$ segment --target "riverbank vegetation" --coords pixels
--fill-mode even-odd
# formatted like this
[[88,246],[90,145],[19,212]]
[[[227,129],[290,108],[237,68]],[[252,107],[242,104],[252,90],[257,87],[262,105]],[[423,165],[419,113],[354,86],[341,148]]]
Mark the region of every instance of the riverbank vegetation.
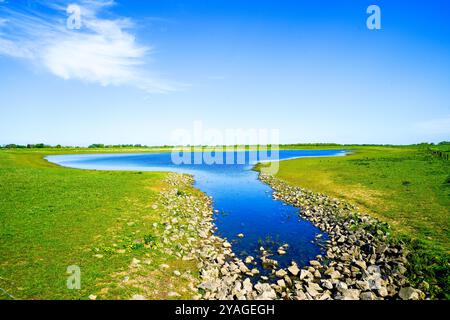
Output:
[[[0,149],[0,299],[16,298],[41,299],[86,299],[91,295],[98,295],[104,298],[130,298],[142,289],[126,285],[130,272],[138,260],[143,274],[152,274],[146,280],[147,291],[154,290],[153,298],[170,298],[169,293],[178,292],[172,298],[191,298],[193,294],[183,291],[189,281],[173,274],[175,269],[196,277],[196,267],[192,261],[184,261],[165,253],[157,233],[153,233],[153,224],[162,223],[168,209],[163,206],[154,206],[162,189],[166,187],[165,173],[88,171],[63,168],[49,163],[42,158],[50,154],[96,153],[105,152],[151,152],[170,151],[170,147],[152,148],[139,146],[76,148],[72,147],[24,146],[10,146]],[[286,182],[351,202],[370,214],[392,225],[393,238],[407,242],[412,253],[410,257],[413,268],[409,276],[416,283],[428,282],[432,295],[440,298],[449,297],[450,162],[439,154],[450,152],[448,142],[437,145],[426,144],[411,146],[363,146],[323,144],[281,146],[286,149],[345,149],[352,152],[349,156],[332,158],[308,158],[282,161],[278,177]],[[66,268],[71,265],[81,266],[82,290],[68,290],[66,286]],[[197,194],[193,188],[186,187],[179,194]],[[162,264],[170,267],[161,269]]]
[[425,281],[429,284],[431,293],[440,298],[449,297],[449,282],[450,272],[449,263],[450,243],[450,162],[435,151],[447,151],[449,145],[445,143],[438,145],[422,145],[398,147],[390,146],[350,146],[345,148],[353,153],[346,157],[326,158],[307,158],[291,160],[281,162],[277,177],[293,185],[299,186],[349,201],[367,212],[392,226],[394,237],[407,242],[411,251],[410,259],[412,263],[410,278],[417,283]]
[[[167,174],[150,172],[117,172],[77,170],[59,167],[44,160],[43,156],[53,151],[23,150],[1,150],[0,158],[0,299],[85,299],[98,297],[104,299],[127,299],[151,292],[152,299],[192,298],[192,292],[188,290],[190,277],[178,277],[173,271],[197,277],[197,267],[193,261],[184,261],[167,253],[159,235],[164,229],[162,223],[168,213],[167,207],[155,205],[162,189],[168,187],[165,178]],[[68,278],[67,267],[74,265],[81,268],[81,290],[68,290],[66,283]],[[193,195],[199,192],[187,185],[180,192]],[[139,275],[146,282],[136,284]]]

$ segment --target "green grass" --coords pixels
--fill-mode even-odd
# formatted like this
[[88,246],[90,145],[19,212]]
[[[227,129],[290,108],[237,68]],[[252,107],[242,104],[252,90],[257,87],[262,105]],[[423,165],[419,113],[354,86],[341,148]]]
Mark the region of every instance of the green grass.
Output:
[[[151,208],[164,184],[165,173],[115,172],[87,171],[63,168],[49,163],[42,159],[43,155],[56,150],[0,150],[0,289],[0,299],[14,298],[19,299],[86,299],[91,293],[105,298],[130,298],[133,293],[139,293],[138,288],[117,285],[127,276],[132,258],[151,261],[150,265],[145,265],[141,271],[145,275],[152,274],[146,281],[147,291],[154,289],[153,299],[167,298],[167,291],[184,289],[186,282],[171,277],[170,270],[160,272],[159,265],[163,263],[196,273],[196,269],[192,262],[178,261],[157,250],[150,250],[137,242],[144,239],[158,241],[153,232],[152,224],[161,220],[160,211]],[[66,270],[71,264],[81,267],[81,290],[68,290],[66,284]],[[185,192],[195,192],[189,188]],[[191,295],[181,295],[186,299]],[[102,258],[94,257],[100,254]]]
[[440,286],[441,290],[434,286],[432,291],[441,297],[449,294],[450,212],[450,161],[432,155],[424,148],[419,146],[409,147],[390,147],[359,146],[355,147],[346,147],[354,153],[346,157],[328,158],[310,158],[290,160],[281,162],[278,177],[293,185],[297,185],[349,201],[357,205],[363,210],[390,224],[393,228],[395,237],[408,241],[413,253],[411,257],[415,274],[411,275],[412,280],[419,282],[424,279]]
[[[58,167],[42,159],[45,154],[57,154],[111,152],[146,152],[161,151],[169,149],[132,148],[108,149],[67,148],[57,149],[0,149],[0,288],[17,299],[86,299],[91,293],[107,299],[130,298],[133,293],[152,292],[151,298],[164,299],[169,291],[177,291],[185,298],[191,298],[184,290],[187,282],[170,274],[173,269],[196,271],[196,267],[190,261],[180,261],[165,254],[159,249],[149,250],[134,241],[158,242],[158,234],[153,232],[152,223],[161,221],[161,214],[165,208],[151,209],[163,187],[165,173],[114,172],[77,170]],[[441,291],[434,287],[432,291],[439,297],[448,296],[449,280],[450,162],[430,153],[427,146],[402,147],[344,146],[354,153],[346,157],[297,159],[281,162],[278,177],[291,183],[353,202],[369,213],[392,225],[395,238],[405,240],[412,249],[413,273],[410,277],[418,282],[425,279],[433,286],[439,284]],[[138,288],[121,284],[125,277],[136,275],[131,272],[129,266],[133,258],[152,261],[138,272],[147,288]],[[66,286],[66,270],[69,265],[80,265],[82,274],[82,290],[68,290]],[[326,145],[282,146],[293,149],[342,149],[342,146]],[[158,268],[161,263],[170,265],[171,269],[163,271]],[[0,299],[9,299],[8,295],[0,289]],[[447,145],[432,148],[448,152]],[[196,190],[189,188],[183,191],[194,195]],[[104,258],[95,258],[100,253]]]

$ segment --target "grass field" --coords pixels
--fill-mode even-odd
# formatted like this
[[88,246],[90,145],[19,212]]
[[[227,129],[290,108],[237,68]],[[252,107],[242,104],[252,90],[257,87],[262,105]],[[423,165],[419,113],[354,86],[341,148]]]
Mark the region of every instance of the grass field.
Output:
[[[169,291],[177,291],[183,299],[192,297],[185,290],[187,282],[172,275],[174,269],[196,273],[196,266],[188,261],[180,261],[166,254],[156,246],[152,251],[141,244],[143,238],[154,235],[152,225],[160,222],[164,207],[152,208],[164,186],[165,173],[83,171],[58,167],[43,160],[43,155],[59,153],[138,152],[159,151],[168,149],[63,149],[0,149],[0,299],[16,298],[21,299],[86,299],[92,294],[108,299],[117,298],[127,299],[145,289],[154,299],[167,299]],[[408,242],[414,253],[412,257],[414,272],[411,277],[419,282],[424,279],[430,283],[439,298],[449,293],[450,162],[431,153],[424,146],[405,147],[345,146],[354,153],[346,157],[297,159],[282,162],[278,176],[287,182],[350,201],[369,213],[390,224],[393,228],[394,237]],[[138,272],[147,275],[144,288],[128,287],[125,280],[131,275],[130,264],[134,258],[147,262]],[[82,290],[68,290],[66,286],[66,268],[71,265],[81,266]],[[344,148],[340,146],[307,146],[286,146],[286,148],[311,149]],[[158,267],[163,263],[171,266],[167,271]],[[441,146],[434,149],[446,152],[449,147]],[[196,193],[195,189],[189,188],[185,192]],[[433,286],[440,285],[441,291]]]
[[[139,273],[153,275],[146,280],[146,291],[153,290],[152,298],[166,300],[168,292],[175,291],[181,294],[181,298],[188,298],[192,296],[183,293],[188,284],[182,278],[174,278],[172,266],[182,271],[189,270],[195,275],[196,267],[193,262],[179,261],[156,248],[150,250],[142,245],[142,239],[153,232],[152,224],[161,220],[161,207],[155,210],[152,206],[164,184],[165,173],[102,172],[98,171],[85,171],[62,168],[42,160],[43,155],[56,151],[22,150],[10,151],[0,149],[0,299],[86,299],[92,294],[107,298],[129,299],[134,294],[139,294],[142,288],[133,288],[125,283],[131,271],[129,266],[134,258],[143,261]],[[67,277],[66,270],[71,264],[81,267],[81,290],[68,290],[66,284]],[[163,263],[169,265],[171,269],[163,270],[158,268]],[[191,189],[185,192],[195,192]]]
[[[346,157],[328,158],[310,158],[290,160],[281,162],[278,177],[290,183],[346,200],[358,205],[363,210],[392,225],[395,238],[401,238],[411,242],[410,246],[414,253],[412,257],[415,270],[412,276],[419,282],[424,279],[432,284],[439,284],[442,290],[434,288],[434,292],[440,296],[449,295],[450,213],[450,161],[434,156],[425,148],[419,146],[409,147],[346,147],[354,153]],[[447,150],[443,146],[437,150]]]

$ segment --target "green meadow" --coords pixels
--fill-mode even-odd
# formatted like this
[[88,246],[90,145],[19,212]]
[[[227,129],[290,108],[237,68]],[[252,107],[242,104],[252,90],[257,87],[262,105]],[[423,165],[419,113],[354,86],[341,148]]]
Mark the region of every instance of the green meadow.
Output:
[[[444,156],[450,149],[448,144],[437,146],[407,146],[403,147],[381,146],[359,146],[331,147],[347,149],[353,153],[345,157],[307,158],[284,161],[280,162],[280,169],[277,176],[291,184],[346,200],[359,206],[360,209],[390,224],[394,238],[408,243],[411,253],[412,270],[409,278],[420,284],[425,279],[430,286],[431,292],[437,297],[449,297],[450,289],[450,269],[449,265],[450,243],[450,161]],[[442,151],[438,153],[432,151]]]
[[[153,230],[152,225],[161,221],[161,208],[155,209],[151,206],[156,200],[161,189],[165,187],[164,180],[166,173],[87,171],[63,168],[49,163],[43,159],[43,155],[58,152],[58,150],[33,150],[0,151],[0,299],[86,299],[91,295],[98,295],[110,299],[128,299],[144,290],[151,293],[154,299],[167,299],[169,291],[177,291],[183,299],[192,297],[182,292],[188,284],[184,280],[173,276],[173,268],[191,271],[194,276],[197,271],[194,263],[187,261],[179,261],[166,255],[157,248],[146,248],[142,243],[144,239],[158,239]],[[145,289],[127,285],[126,281],[131,273],[130,265],[134,258],[144,262],[140,271],[145,279]],[[81,290],[71,290],[67,288],[67,266],[78,265],[81,270]],[[160,264],[170,265],[167,270],[160,270]],[[191,188],[185,192],[197,192]],[[73,153],[74,149],[63,152]]]
[[[165,148],[154,149],[134,147],[120,148],[0,149],[0,299],[86,299],[93,294],[108,299],[126,299],[143,291],[152,292],[153,299],[167,299],[169,291],[178,291],[186,300],[191,297],[185,289],[187,281],[173,276],[173,269],[188,271],[195,276],[197,271],[193,262],[176,260],[158,249],[158,235],[151,226],[162,221],[161,215],[167,208],[154,206],[160,192],[165,186],[166,173],[144,172],[118,172],[68,169],[49,163],[42,158],[47,154],[60,154],[114,152],[144,152],[169,150]],[[450,162],[444,157],[449,150],[448,145],[434,146],[348,146],[326,145],[291,145],[282,148],[347,149],[353,153],[345,157],[296,159],[281,162],[278,177],[290,183],[352,202],[368,213],[391,225],[393,240],[406,242],[411,250],[412,269],[410,275],[411,280],[420,283],[425,279],[435,297],[449,299]],[[126,285],[132,259],[148,261],[141,270],[145,289]],[[66,285],[67,267],[75,264],[81,268],[82,285],[80,290],[69,290]],[[154,239],[156,245],[152,250],[142,245],[142,239]],[[195,195],[196,189],[188,188],[183,191]],[[161,270],[160,264],[171,266],[166,270]]]

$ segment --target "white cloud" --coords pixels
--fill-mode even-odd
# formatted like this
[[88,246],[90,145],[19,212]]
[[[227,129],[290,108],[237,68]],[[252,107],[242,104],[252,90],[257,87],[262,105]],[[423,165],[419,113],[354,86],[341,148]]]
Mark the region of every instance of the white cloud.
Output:
[[[28,60],[44,67],[54,75],[64,79],[75,79],[103,85],[124,85],[133,86],[151,93],[165,93],[176,89],[173,84],[148,71],[145,63],[152,49],[139,44],[132,33],[133,23],[130,19],[120,18],[99,18],[100,14],[115,3],[107,0],[82,0],[79,5],[81,9],[81,30],[71,30],[66,26],[67,17],[66,8],[69,3],[64,1],[56,1],[51,4],[45,4],[47,10],[54,10],[53,15],[43,14],[35,8],[13,8],[9,6],[0,6],[0,54]],[[44,4],[38,1],[39,6]]]

